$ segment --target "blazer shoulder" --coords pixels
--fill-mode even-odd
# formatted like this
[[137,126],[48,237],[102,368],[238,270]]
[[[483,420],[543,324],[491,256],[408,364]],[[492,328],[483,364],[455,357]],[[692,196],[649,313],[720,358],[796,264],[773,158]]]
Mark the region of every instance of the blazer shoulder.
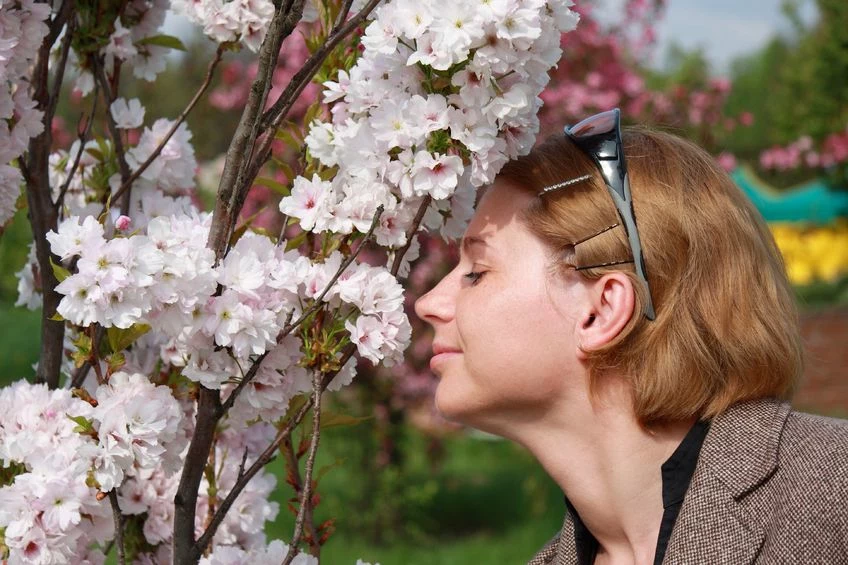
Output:
[[792,411],[788,416],[782,435],[779,448],[778,465],[786,473],[793,475],[800,481],[808,483],[807,488],[812,488],[811,480],[822,488],[832,489],[837,493],[848,495],[848,420],[827,417]]
[[838,451],[845,454],[848,460],[848,420],[817,415],[801,412],[791,411],[786,421],[781,440],[781,445],[798,446],[806,446],[817,450],[832,451]]

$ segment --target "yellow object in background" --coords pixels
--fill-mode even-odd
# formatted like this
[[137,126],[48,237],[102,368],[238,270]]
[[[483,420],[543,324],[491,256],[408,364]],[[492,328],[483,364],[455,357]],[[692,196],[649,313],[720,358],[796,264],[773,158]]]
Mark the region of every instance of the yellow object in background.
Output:
[[848,275],[848,219],[841,219],[834,223],[824,226],[819,226],[796,223],[770,223],[769,227],[784,258],[789,279],[795,285],[802,286],[817,282],[835,282]]

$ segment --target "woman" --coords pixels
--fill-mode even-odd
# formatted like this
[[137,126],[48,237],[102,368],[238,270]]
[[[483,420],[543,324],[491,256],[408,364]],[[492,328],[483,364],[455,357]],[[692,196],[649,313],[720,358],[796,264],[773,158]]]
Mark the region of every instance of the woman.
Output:
[[531,560],[531,564],[770,563],[848,563],[848,427],[847,422],[793,412],[787,403],[802,371],[802,353],[793,298],[778,251],[763,220],[706,151],[672,135],[640,129],[620,130],[618,110],[591,117],[506,166],[480,203],[463,240],[459,265],[416,304],[417,314],[435,328],[431,368],[441,377],[435,398],[439,410],[450,419],[514,440],[529,449],[565,492],[568,512],[561,532]]

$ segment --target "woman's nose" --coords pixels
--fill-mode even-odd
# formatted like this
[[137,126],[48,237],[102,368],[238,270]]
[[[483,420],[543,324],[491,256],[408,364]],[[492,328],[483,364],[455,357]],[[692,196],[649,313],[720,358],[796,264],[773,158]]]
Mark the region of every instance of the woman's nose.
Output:
[[454,294],[451,290],[452,284],[451,280],[453,273],[450,273],[444,278],[431,290],[416,300],[415,307],[416,315],[421,319],[432,325],[442,322],[450,321],[453,317],[454,307]]

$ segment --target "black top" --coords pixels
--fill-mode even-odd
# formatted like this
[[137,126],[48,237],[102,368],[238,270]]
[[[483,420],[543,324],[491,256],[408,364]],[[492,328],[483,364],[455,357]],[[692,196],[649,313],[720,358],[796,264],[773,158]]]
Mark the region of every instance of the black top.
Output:
[[[701,448],[709,428],[709,421],[698,421],[689,431],[672,455],[661,467],[662,480],[663,514],[658,537],[654,561],[654,565],[660,565],[665,555],[668,542],[692,477],[694,473]],[[598,542],[583,523],[566,496],[565,502],[573,521],[578,565],[593,565],[598,549]]]

